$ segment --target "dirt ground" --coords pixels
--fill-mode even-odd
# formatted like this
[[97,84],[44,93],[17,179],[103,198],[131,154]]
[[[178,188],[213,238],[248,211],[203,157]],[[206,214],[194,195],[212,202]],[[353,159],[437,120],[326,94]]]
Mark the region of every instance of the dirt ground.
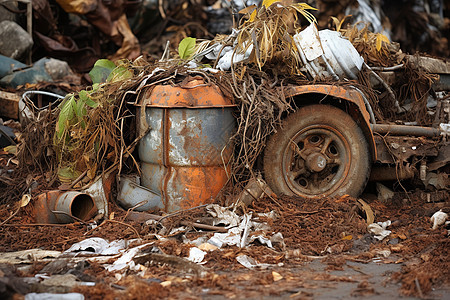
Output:
[[[279,217],[275,221],[262,217],[259,221],[269,223],[273,232],[282,232],[285,244],[276,244],[272,250],[265,245],[254,243],[243,248],[228,246],[208,252],[202,265],[190,266],[187,260],[178,258],[187,256],[192,245],[183,242],[182,236],[191,240],[201,236],[211,237],[213,232],[190,229],[182,234],[167,235],[164,239],[156,235],[154,226],[125,220],[127,212],[114,205],[114,219],[105,221],[93,229],[87,224],[33,224],[33,203],[20,210],[18,214],[0,227],[0,253],[32,249],[64,251],[77,242],[92,237],[101,237],[109,241],[123,239],[132,241],[130,247],[150,243],[151,247],[157,247],[170,260],[161,260],[151,256],[140,260],[137,268],[119,272],[108,272],[101,263],[82,256],[75,262],[70,259],[37,259],[25,264],[0,264],[0,293],[3,299],[20,299],[25,293],[51,291],[62,293],[79,292],[89,299],[253,299],[346,299],[352,297],[365,297],[369,299],[395,298],[402,297],[406,299],[448,299],[450,292],[449,234],[446,228],[431,229],[430,216],[438,210],[449,211],[449,201],[437,203],[425,203],[416,193],[407,196],[397,194],[393,201],[386,203],[371,199],[373,195],[363,196],[374,212],[375,222],[391,220],[393,224],[387,228],[393,232],[382,241],[376,240],[367,230],[366,217],[357,200],[350,197],[306,202],[302,199],[285,197],[277,199],[264,198],[243,209],[247,212],[258,213],[277,212]],[[29,284],[31,278],[36,278],[37,274],[51,276],[74,274],[78,282],[90,282],[90,285],[61,286],[38,283]],[[204,220],[205,212],[203,207],[166,221],[174,229],[182,219]],[[256,260],[262,266],[251,269],[246,268],[235,259],[241,255],[246,255]],[[0,209],[0,219],[5,220],[10,215],[11,209],[5,206]],[[115,258],[106,258],[111,263]]]

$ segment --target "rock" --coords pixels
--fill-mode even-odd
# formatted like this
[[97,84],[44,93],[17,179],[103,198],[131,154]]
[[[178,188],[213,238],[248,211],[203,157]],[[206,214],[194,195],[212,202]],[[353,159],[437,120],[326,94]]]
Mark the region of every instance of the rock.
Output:
[[68,64],[66,61],[57,60],[57,59],[50,58],[44,63],[44,67],[47,72],[53,80],[58,80],[62,79],[67,76],[73,75],[73,73]]
[[43,58],[34,63],[33,67],[29,68],[19,71],[17,71],[4,77],[0,81],[0,86],[9,86],[15,88],[20,85],[24,85],[27,83],[31,84],[41,82],[52,82],[61,79],[65,77],[74,75],[72,71],[66,62],[51,58]]
[[1,6],[0,7],[0,22],[2,22],[6,20],[11,21],[16,21],[16,14],[12,12],[5,8],[7,7],[14,10],[18,10],[18,7],[17,2],[13,1],[8,1],[10,2],[3,2]]
[[0,78],[12,73],[13,71],[18,69],[27,67],[27,65],[20,62],[11,58],[1,55],[0,56]]
[[0,23],[0,54],[4,55],[11,58],[20,60],[20,59],[24,58],[33,45],[33,40],[31,36],[20,26],[16,23],[11,21],[4,21]]
[[399,243],[399,239],[398,238],[394,238],[390,240],[389,240],[388,244],[393,245],[397,245]]
[[394,197],[394,192],[390,189],[382,184],[377,182],[376,184],[376,188],[378,195],[378,199],[383,202],[386,202]]

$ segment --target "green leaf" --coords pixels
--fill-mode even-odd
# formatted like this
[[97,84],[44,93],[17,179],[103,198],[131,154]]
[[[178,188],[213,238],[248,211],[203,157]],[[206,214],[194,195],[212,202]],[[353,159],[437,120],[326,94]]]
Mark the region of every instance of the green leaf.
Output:
[[89,95],[91,94],[85,90],[81,90],[79,93],[79,97],[82,103],[92,108],[94,108],[98,106],[98,103],[91,99]]
[[178,53],[181,59],[188,59],[194,52],[195,47],[196,43],[196,38],[186,37],[188,38],[184,38],[180,43],[178,47]]
[[132,77],[132,73],[125,67],[121,66],[120,67],[116,67],[109,75],[106,81],[109,82],[115,82],[128,79]]
[[100,83],[105,82],[108,77],[112,71],[116,66],[115,66],[114,62],[111,61],[106,59],[100,59],[95,63],[93,68],[89,73],[89,75],[94,84],[96,83]]
[[57,137],[60,139],[63,135],[66,124],[73,118],[75,112],[74,109],[75,105],[76,107],[76,102],[73,94],[68,94],[65,99],[60,105],[60,112],[57,124]]
[[59,168],[58,172],[58,176],[61,182],[69,182],[79,177],[80,173],[80,172],[75,170],[70,167],[66,167],[64,168]]

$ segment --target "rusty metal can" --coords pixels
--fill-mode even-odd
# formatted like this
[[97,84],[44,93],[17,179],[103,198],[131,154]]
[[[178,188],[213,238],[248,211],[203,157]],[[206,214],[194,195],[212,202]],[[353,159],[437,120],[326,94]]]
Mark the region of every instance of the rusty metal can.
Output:
[[138,147],[139,155],[142,165],[141,185],[160,194],[166,212],[170,212],[193,207],[207,203],[211,203],[228,180],[228,171],[227,166],[231,158],[233,148],[230,142],[230,138],[235,132],[236,123],[232,113],[235,106],[229,99],[223,96],[217,86],[207,85],[201,80],[192,80],[183,87],[166,85],[158,85],[144,93],[139,101],[137,118],[139,133],[148,132],[141,140]]

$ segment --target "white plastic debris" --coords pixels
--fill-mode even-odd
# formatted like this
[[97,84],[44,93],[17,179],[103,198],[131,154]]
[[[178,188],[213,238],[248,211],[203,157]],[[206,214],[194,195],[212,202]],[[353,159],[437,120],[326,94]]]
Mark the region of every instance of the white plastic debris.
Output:
[[105,269],[110,272],[113,271],[120,271],[124,269],[129,268],[131,269],[135,267],[135,262],[134,264],[133,258],[139,253],[141,249],[150,245],[152,245],[152,243],[148,243],[126,250],[123,254],[123,255],[116,260],[113,264],[105,266]]
[[200,263],[203,261],[206,254],[206,252],[199,249],[200,248],[194,247],[192,248],[190,248],[188,260],[193,262],[196,263]]
[[110,242],[102,238],[96,237],[92,237],[72,245],[69,249],[68,249],[63,253],[68,253],[81,252],[85,254],[113,255],[120,253],[120,250],[126,249],[126,244],[125,240],[117,240]]
[[431,223],[433,223],[432,229],[434,230],[445,223],[448,218],[448,214],[442,211],[443,210],[438,210],[440,211],[435,212],[431,218],[430,219]]
[[110,272],[114,271],[118,271],[122,270],[126,268],[133,268],[135,265],[133,259],[139,252],[140,248],[136,247],[128,250],[111,265],[109,265],[105,266],[105,269]]
[[[205,56],[211,60],[215,60],[219,57],[218,61],[217,66],[220,70],[229,70],[232,64],[235,64],[249,58],[250,55],[253,49],[253,44],[246,44],[242,45],[242,49],[239,49],[237,45],[234,45],[234,47],[228,46],[222,48],[222,44],[218,43],[212,47],[214,48]],[[234,29],[233,28],[232,34],[228,37],[238,36],[236,35],[240,32]],[[242,51],[245,50],[245,52]]]
[[373,223],[368,225],[368,231],[376,236],[373,236],[380,241],[390,235],[391,231],[386,229],[390,224],[391,226],[391,221],[390,220],[383,222]]
[[79,293],[69,293],[63,294],[43,293],[30,293],[25,295],[24,299],[27,300],[83,300],[85,299],[83,295]]
[[240,218],[238,215],[227,208],[226,207],[222,207],[216,204],[210,204],[212,205],[208,205],[206,209],[208,213],[214,217],[213,225],[223,224],[229,228],[237,226],[240,222]]
[[441,131],[441,135],[448,136],[450,136],[450,123],[441,123],[439,126]]
[[254,259],[246,255],[240,255],[236,257],[236,260],[242,265],[247,268],[251,269],[257,267],[264,269],[265,269],[271,266],[271,264],[263,264],[258,262]]
[[224,245],[229,245],[231,246],[236,245],[240,245],[241,240],[240,229],[237,227],[235,227],[230,229],[227,233],[216,233],[208,240],[208,244],[209,243],[220,248]]

